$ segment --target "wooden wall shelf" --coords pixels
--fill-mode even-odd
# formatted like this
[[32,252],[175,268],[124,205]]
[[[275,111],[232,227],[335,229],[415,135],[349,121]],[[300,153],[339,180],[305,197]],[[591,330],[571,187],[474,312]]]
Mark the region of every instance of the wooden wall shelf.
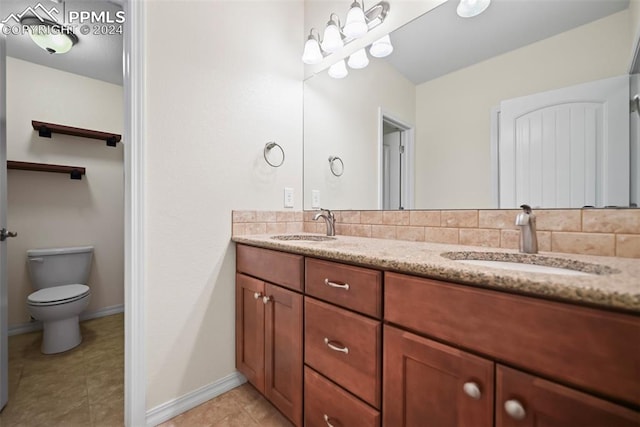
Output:
[[121,141],[121,135],[117,134],[75,127],[38,121],[32,120],[33,129],[39,131],[39,136],[44,137],[51,138],[52,133],[63,134],[100,140],[106,141],[107,146],[116,147],[117,143]]
[[86,169],[83,167],[58,165],[37,163],[17,161],[11,161],[7,160],[7,169],[35,171],[62,173],[69,173],[71,179],[81,180],[82,176],[86,174]]

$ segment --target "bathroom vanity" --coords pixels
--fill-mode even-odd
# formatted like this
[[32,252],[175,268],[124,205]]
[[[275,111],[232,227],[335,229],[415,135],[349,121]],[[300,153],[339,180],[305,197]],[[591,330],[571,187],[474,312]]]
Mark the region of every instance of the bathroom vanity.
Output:
[[[457,263],[455,254],[485,254],[487,249],[340,236],[328,241],[278,240],[269,235],[233,237],[237,244],[236,356],[237,367],[257,389],[297,426],[528,426],[640,426],[640,264],[637,260],[548,254],[553,262],[599,273],[582,276],[563,276],[546,273],[528,273]],[[491,257],[513,257],[513,251],[491,250]]]

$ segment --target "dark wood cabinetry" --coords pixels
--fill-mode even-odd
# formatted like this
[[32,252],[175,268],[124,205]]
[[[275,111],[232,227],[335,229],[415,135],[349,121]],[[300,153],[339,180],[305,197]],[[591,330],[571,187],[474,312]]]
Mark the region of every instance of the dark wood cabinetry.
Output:
[[[302,426],[303,362],[303,296],[286,288],[260,280],[266,277],[275,277],[270,273],[265,273],[254,263],[249,269],[258,279],[239,272],[236,276],[236,367],[269,401],[297,426]],[[300,256],[298,262],[285,253],[281,259],[275,251],[267,251],[273,265],[280,265],[283,271],[287,271],[282,265],[301,265],[303,260]],[[238,246],[238,259],[247,259],[244,246]],[[289,287],[302,287],[301,283],[296,284],[289,276],[287,283]],[[250,248],[249,254],[254,255],[255,248]]]

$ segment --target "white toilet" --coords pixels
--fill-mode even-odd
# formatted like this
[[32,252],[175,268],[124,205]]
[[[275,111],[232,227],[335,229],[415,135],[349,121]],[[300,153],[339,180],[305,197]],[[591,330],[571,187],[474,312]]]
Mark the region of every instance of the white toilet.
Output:
[[51,354],[63,352],[73,348],[80,344],[82,340],[79,324],[79,314],[87,308],[90,298],[90,289],[87,285],[90,271],[93,252],[93,246],[41,249],[27,250],[28,264],[32,287],[36,290],[28,296],[27,307],[32,317],[43,322],[43,339],[41,349],[43,354]]

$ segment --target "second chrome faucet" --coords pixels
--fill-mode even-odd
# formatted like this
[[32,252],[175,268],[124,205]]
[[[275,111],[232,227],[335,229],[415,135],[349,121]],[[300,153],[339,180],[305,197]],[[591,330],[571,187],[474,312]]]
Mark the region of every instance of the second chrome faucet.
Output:
[[520,241],[519,250],[523,253],[531,253],[533,254],[538,253],[538,247],[536,229],[536,219],[529,205],[524,204],[520,206],[523,210],[516,217],[515,225],[520,226]]
[[320,218],[324,218],[326,225],[326,236],[335,236],[335,217],[333,213],[329,210],[320,208],[320,212],[315,215],[313,219],[317,220]]

